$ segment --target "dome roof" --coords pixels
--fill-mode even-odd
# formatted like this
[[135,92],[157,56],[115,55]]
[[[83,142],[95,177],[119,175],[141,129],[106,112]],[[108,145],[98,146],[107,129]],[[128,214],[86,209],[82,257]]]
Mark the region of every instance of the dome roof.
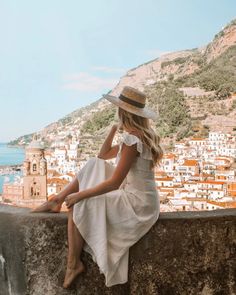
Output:
[[30,148],[37,149],[44,149],[44,147],[42,143],[38,141],[34,140],[32,141],[31,141],[27,148],[29,148],[32,149]]

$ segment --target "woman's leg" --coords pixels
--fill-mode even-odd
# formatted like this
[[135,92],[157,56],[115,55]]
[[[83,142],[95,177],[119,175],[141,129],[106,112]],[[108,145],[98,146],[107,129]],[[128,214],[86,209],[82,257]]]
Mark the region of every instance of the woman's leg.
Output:
[[[55,196],[56,201],[58,201],[62,204],[64,201],[67,195],[72,194],[70,193],[78,192],[79,190],[79,181],[77,175],[62,191]],[[83,173],[82,171],[85,169],[93,169],[93,167],[96,162],[99,158],[95,157],[91,157],[79,172],[80,173],[84,174]]]
[[68,251],[67,264],[67,268],[65,277],[63,285],[64,288],[68,288],[76,277],[78,277],[76,276],[85,270],[84,266],[81,260],[81,253],[83,248],[84,242],[84,241],[81,235],[73,221],[73,206],[68,212]]
[[79,190],[79,182],[76,176],[70,183],[66,185],[64,189],[52,198],[31,211],[36,213],[39,212],[60,212],[62,204],[64,201],[67,195],[72,194],[70,193],[78,192]]
[[78,192],[79,190],[79,184],[78,179],[76,176],[70,183],[63,188],[63,190],[56,195],[55,198],[59,203],[63,203],[67,195],[72,194],[70,193]]

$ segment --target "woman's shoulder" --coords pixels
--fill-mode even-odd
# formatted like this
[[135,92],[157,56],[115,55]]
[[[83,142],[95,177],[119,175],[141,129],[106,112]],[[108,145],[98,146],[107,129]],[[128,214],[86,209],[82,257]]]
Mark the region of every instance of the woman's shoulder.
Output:
[[126,132],[123,136],[123,142],[128,145],[132,145],[136,143],[137,143],[137,149],[140,153],[142,158],[149,160],[152,160],[152,154],[150,149],[147,145],[143,143],[138,132]]
[[143,151],[143,145],[141,140],[136,134],[132,134],[128,132],[125,131],[122,135],[122,138],[120,144],[121,142],[121,146],[124,143],[129,146],[133,145],[137,143],[137,149],[141,154]]
[[142,142],[139,135],[137,133],[131,132],[125,132],[123,135],[123,141],[128,143],[132,143],[132,144],[137,142],[138,144],[138,142],[142,143]]
[[140,140],[141,142],[141,137],[139,133],[136,131],[128,131],[130,132],[126,131],[123,133],[123,135],[126,139],[126,137],[129,138],[136,138]]

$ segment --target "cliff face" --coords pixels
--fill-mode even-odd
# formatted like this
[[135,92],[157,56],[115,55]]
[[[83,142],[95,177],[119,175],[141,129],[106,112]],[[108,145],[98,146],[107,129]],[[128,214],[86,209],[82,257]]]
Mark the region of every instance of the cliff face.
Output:
[[203,52],[203,53],[206,57],[208,63],[222,54],[230,47],[236,44],[236,20],[234,20],[227,26],[221,31],[217,34],[211,43],[207,46]]
[[234,209],[230,209],[195,212],[175,212],[161,213],[157,222],[149,232],[137,243],[130,249],[129,262],[129,279],[127,283],[107,288],[104,283],[104,276],[100,273],[98,268],[89,255],[84,253],[82,257],[88,270],[76,280],[74,287],[70,290],[63,290],[62,285],[65,273],[67,249],[67,217],[65,213],[54,214],[46,213],[30,214],[28,209],[13,207],[5,205],[0,205],[0,295],[7,295],[15,294],[20,295],[43,295],[47,294],[54,295],[60,294],[101,295],[130,295],[156,294],[165,295],[169,294],[188,295],[236,295],[235,265],[236,249],[235,235],[236,229],[236,213]]
[[[191,57],[197,50],[185,50],[187,51],[182,51],[166,54],[154,60],[139,66],[135,68],[128,71],[126,75],[121,78],[117,86],[112,90],[111,95],[118,95],[121,91],[125,85],[131,86],[143,91],[145,86],[153,84],[159,81],[167,80],[168,76],[172,74],[180,76],[194,72],[194,70],[198,68],[198,66],[193,64],[191,66],[188,62],[191,58]],[[177,60],[183,60],[184,66],[180,68],[180,67],[172,61]],[[163,62],[165,65],[165,61],[168,66],[163,67]]]
[[[124,85],[129,85],[143,90],[145,85],[149,85],[155,83],[159,81],[166,80],[170,74],[172,74],[179,77],[192,74],[195,70],[200,69],[196,59],[202,57],[206,58],[207,63],[216,58],[220,55],[224,53],[228,48],[236,44],[236,21],[233,21],[230,25],[226,26],[223,30],[216,35],[212,42],[209,43],[206,47],[189,50],[187,50],[166,54],[152,61],[148,62],[128,71],[126,75],[121,78],[117,86],[110,92],[114,95],[118,95],[122,89]],[[166,66],[162,66],[166,64]]]
[[[191,87],[198,92],[199,86],[202,90],[201,94],[194,97],[206,97],[206,101],[201,101],[195,100],[194,117],[198,117],[199,114],[206,113],[208,119],[203,124],[208,125],[210,129],[220,120],[208,111],[212,108],[208,103],[208,98],[216,93],[219,102],[213,102],[213,108],[215,115],[221,115],[220,119],[224,121],[231,112],[232,119],[226,124],[231,126],[228,131],[232,130],[233,126],[236,126],[236,121],[233,119],[235,114],[232,112],[235,107],[234,101],[235,97],[231,97],[231,101],[227,101],[229,94],[236,92],[236,75],[234,66],[236,62],[234,57],[236,50],[236,20],[234,20],[215,36],[212,41],[206,47],[170,53],[131,69],[123,76],[111,92],[112,95],[118,95],[125,85],[129,85],[152,94],[153,97],[158,96],[158,92],[154,90],[153,85],[158,86],[165,82],[177,91],[181,88]],[[40,132],[43,139],[47,140],[51,134],[56,134],[59,130],[71,129],[75,126],[80,129],[83,128],[84,124],[89,120],[93,121],[95,116],[99,117],[101,112],[101,119],[104,114],[102,112],[112,108],[111,104],[104,99],[100,99],[84,108],[79,109],[46,127]],[[17,139],[14,143],[24,142],[27,137],[27,143],[33,135],[28,135]],[[148,102],[154,107],[160,102],[154,99]],[[224,102],[228,107],[224,114],[220,111]],[[193,111],[191,101],[186,100],[191,112]],[[105,119],[105,125],[101,125],[101,129],[108,126]],[[203,110],[201,109],[203,102],[207,107]],[[100,128],[92,128],[97,130]],[[175,85],[172,84],[175,80]],[[220,105],[219,100],[222,100]]]

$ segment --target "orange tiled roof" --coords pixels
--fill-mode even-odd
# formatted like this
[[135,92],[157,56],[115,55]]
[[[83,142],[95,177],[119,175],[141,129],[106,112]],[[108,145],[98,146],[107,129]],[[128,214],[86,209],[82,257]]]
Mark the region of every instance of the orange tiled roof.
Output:
[[187,200],[199,201],[206,202],[207,200],[203,198],[191,197],[182,197],[185,198]]
[[[222,191],[223,192],[225,190],[221,189],[209,188],[207,189],[208,193],[210,191]],[[204,190],[205,190],[205,189],[204,188]]]
[[227,167],[223,166],[216,166],[216,171],[233,171]]
[[172,159],[176,157],[176,155],[172,153],[168,153],[170,154],[164,154],[163,159],[169,158],[167,159]]
[[162,171],[157,171],[156,173],[155,171],[155,176],[167,176],[166,172]]
[[155,180],[160,181],[171,181],[175,178],[173,177],[164,177],[160,178],[162,177],[159,177],[155,178]]
[[205,141],[207,139],[205,138],[193,138],[190,140],[195,141]]
[[65,184],[64,185],[68,183],[68,181],[64,179],[58,178],[51,178],[47,180],[47,182],[49,185],[54,183],[57,184],[63,184],[61,185]]
[[207,203],[214,204],[222,207],[229,208],[236,208],[236,201],[228,202],[219,202],[211,200],[207,200]]
[[157,186],[156,188],[160,190],[160,191],[167,192],[173,192],[173,188],[169,186]]
[[185,160],[182,166],[194,166],[198,165],[198,164],[197,160],[191,160],[185,159]]
[[219,181],[209,180],[205,180],[207,181],[198,181],[198,183],[204,183],[208,184],[206,183],[211,184],[223,184],[221,185],[225,184],[225,182]]
[[214,175],[206,173],[202,173],[201,176],[204,177],[214,177]]

